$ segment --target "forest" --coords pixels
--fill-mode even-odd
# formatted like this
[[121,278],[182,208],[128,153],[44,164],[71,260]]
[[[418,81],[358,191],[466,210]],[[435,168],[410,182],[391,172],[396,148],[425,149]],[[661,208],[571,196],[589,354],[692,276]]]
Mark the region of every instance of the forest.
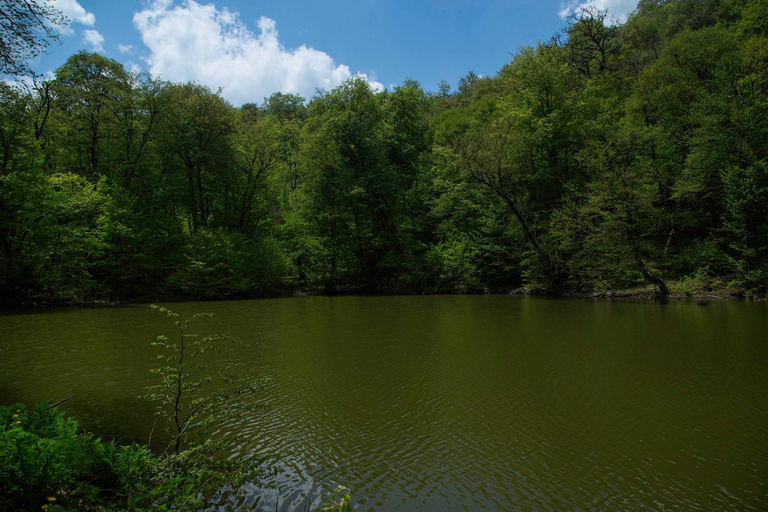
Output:
[[527,293],[598,293],[652,286],[660,294],[720,290],[740,297],[761,297],[768,291],[768,4],[763,0],[643,0],[624,23],[616,23],[603,11],[587,7],[572,14],[562,32],[533,46],[519,48],[493,77],[469,72],[454,89],[444,81],[431,93],[411,79],[391,90],[375,91],[359,76],[309,99],[283,92],[236,107],[200,83],[172,83],[126,70],[122,64],[96,53],[80,52],[70,57],[49,79],[0,84],[0,297],[9,305],[252,297],[287,294],[490,293],[522,289]]

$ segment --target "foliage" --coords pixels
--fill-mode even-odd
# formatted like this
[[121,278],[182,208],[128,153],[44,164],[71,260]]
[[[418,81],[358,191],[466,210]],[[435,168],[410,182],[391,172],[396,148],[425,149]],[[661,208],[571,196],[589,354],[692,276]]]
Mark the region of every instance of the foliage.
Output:
[[126,508],[151,491],[156,482],[157,474],[156,459],[146,448],[136,444],[120,446],[79,432],[77,422],[43,402],[30,411],[20,404],[0,408],[0,510],[37,510],[41,508],[78,509],[86,505],[103,507],[107,509]]
[[207,354],[220,351],[221,345],[234,342],[229,336],[214,334],[202,338],[188,332],[190,324],[199,320],[214,318],[212,314],[197,314],[184,321],[179,320],[179,315],[166,308],[152,305],[152,309],[172,319],[178,332],[177,343],[164,336],[159,336],[152,346],[161,350],[157,358],[161,365],[150,372],[160,377],[160,383],[149,387],[144,398],[156,403],[156,416],[166,424],[167,442],[162,454],[171,454],[160,458],[161,472],[165,491],[159,498],[171,509],[201,509],[211,505],[235,502],[241,497],[241,487],[249,482],[257,482],[275,471],[267,464],[269,456],[234,459],[222,459],[219,454],[234,447],[237,440],[230,437],[210,438],[209,431],[212,426],[243,418],[259,407],[253,395],[269,383],[269,379],[265,378],[252,382],[241,384],[234,373],[222,373],[215,378],[222,384],[218,389],[210,389],[215,380],[204,364]]
[[156,413],[167,425],[168,443],[165,452],[170,448],[177,456],[185,443],[193,448],[207,441],[209,427],[219,422],[248,414],[253,408],[252,402],[244,400],[266,385],[270,379],[263,379],[247,384],[238,384],[236,375],[229,373],[218,375],[223,386],[213,392],[207,389],[213,381],[213,377],[207,373],[203,364],[207,352],[219,352],[222,344],[234,342],[228,336],[215,334],[202,338],[188,332],[190,324],[199,320],[213,318],[214,314],[196,314],[184,321],[179,320],[179,315],[164,307],[152,305],[152,309],[172,319],[178,332],[177,342],[172,342],[167,336],[159,336],[152,346],[159,349],[161,353],[157,356],[160,366],[150,372],[160,377],[161,383],[150,386],[144,398],[157,403]]
[[250,294],[267,293],[279,287],[279,278],[283,271],[281,258],[278,250],[270,239],[255,240],[238,233],[231,233],[201,229],[191,241],[191,247],[186,249],[182,267],[168,278],[168,288],[177,296],[188,298],[217,298],[240,297]]
[[68,21],[65,16],[52,5],[44,0],[0,0],[0,11],[2,15],[0,22],[0,73],[14,76],[27,75],[31,71],[28,66],[29,61],[41,54],[46,50],[52,41],[58,40],[57,26],[65,25]]
[[404,293],[505,291],[524,285],[529,291],[558,293],[652,285],[662,294],[667,285],[704,268],[743,295],[764,296],[768,259],[765,201],[768,152],[768,31],[764,0],[642,0],[623,25],[593,6],[573,11],[564,30],[545,43],[519,49],[494,77],[469,72],[455,88],[441,82],[438,93],[429,93],[410,78],[388,91],[377,92],[357,76],[308,100],[285,92],[235,108],[217,91],[196,83],[173,84],[131,73],[114,60],[87,51],[74,54],[49,82],[36,81],[26,90],[0,85],[0,287],[7,302],[245,297],[294,291]]
[[100,510],[199,510],[214,506],[237,506],[243,502],[237,491],[245,482],[257,482],[269,472],[261,460],[222,460],[217,454],[223,443],[210,442],[167,456],[156,456],[146,446],[137,444],[121,445],[96,438],[90,434],[80,432],[76,421],[42,402],[30,412],[21,404],[0,408],[0,510]]
[[690,297],[703,294],[718,293],[728,287],[720,279],[712,277],[711,272],[708,266],[704,266],[699,268],[692,274],[683,277],[672,286],[672,290],[677,294],[683,296]]

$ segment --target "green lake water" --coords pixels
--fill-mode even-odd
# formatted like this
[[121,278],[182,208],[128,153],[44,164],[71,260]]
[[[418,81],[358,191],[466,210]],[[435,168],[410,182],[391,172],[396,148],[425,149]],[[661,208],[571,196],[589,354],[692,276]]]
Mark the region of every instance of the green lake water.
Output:
[[[656,302],[493,296],[416,296],[412,297],[316,297],[168,305],[180,313],[213,312],[218,318],[200,324],[199,333],[222,332],[234,336],[239,343],[225,349],[210,369],[234,371],[244,378],[272,377],[272,383],[260,398],[270,409],[225,427],[248,438],[234,456],[270,451],[283,453],[277,491],[252,489],[250,499],[265,510],[304,510],[308,503],[319,504],[320,492],[341,483],[350,488],[358,510],[704,510],[768,510],[768,303],[712,302],[704,308],[691,301]],[[76,397],[62,406],[88,429],[102,436],[146,442],[153,423],[152,406],[136,398],[153,380],[148,371],[157,363],[150,342],[159,334],[173,335],[173,324],[144,305],[118,307],[73,308],[0,314],[0,401],[4,404]]]

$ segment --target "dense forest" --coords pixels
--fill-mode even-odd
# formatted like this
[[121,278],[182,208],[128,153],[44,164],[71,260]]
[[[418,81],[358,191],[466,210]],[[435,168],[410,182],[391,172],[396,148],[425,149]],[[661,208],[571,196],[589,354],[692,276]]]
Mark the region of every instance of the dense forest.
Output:
[[768,287],[768,3],[763,0],[643,0],[624,24],[615,24],[605,12],[588,8],[572,14],[563,32],[535,46],[520,48],[494,77],[466,74],[455,91],[445,81],[432,93],[410,79],[390,91],[376,92],[360,77],[308,99],[282,92],[235,108],[217,92],[197,83],[171,83],[127,71],[119,62],[85,51],[70,57],[51,79],[0,85],[0,295],[9,303],[244,297],[284,293],[412,293],[509,291],[523,286],[528,293],[576,293],[654,286],[663,296],[672,287],[719,287],[744,296],[764,296]]

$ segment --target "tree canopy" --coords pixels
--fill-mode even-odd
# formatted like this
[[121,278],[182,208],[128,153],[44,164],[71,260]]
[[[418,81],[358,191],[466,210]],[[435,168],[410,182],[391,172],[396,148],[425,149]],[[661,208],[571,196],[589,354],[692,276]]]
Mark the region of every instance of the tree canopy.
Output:
[[[308,99],[282,92],[235,108],[217,92],[197,83],[171,83],[128,72],[119,62],[86,51],[73,55],[50,80],[27,92],[0,84],[0,289],[9,302],[238,297],[290,292],[299,289],[312,293],[404,293],[508,291],[523,286],[530,292],[597,292],[646,286],[665,292],[721,288],[740,295],[765,295],[768,283],[768,26],[764,0],[643,0],[624,24],[616,24],[602,11],[590,8],[573,13],[563,33],[533,47],[521,48],[495,76],[483,77],[470,71],[454,88],[443,81],[432,94],[413,80],[379,93],[358,77]],[[12,28],[37,36],[12,51],[4,70],[18,72],[45,40],[37,37],[57,20],[48,9]],[[11,2],[18,8],[41,8],[48,4]]]

